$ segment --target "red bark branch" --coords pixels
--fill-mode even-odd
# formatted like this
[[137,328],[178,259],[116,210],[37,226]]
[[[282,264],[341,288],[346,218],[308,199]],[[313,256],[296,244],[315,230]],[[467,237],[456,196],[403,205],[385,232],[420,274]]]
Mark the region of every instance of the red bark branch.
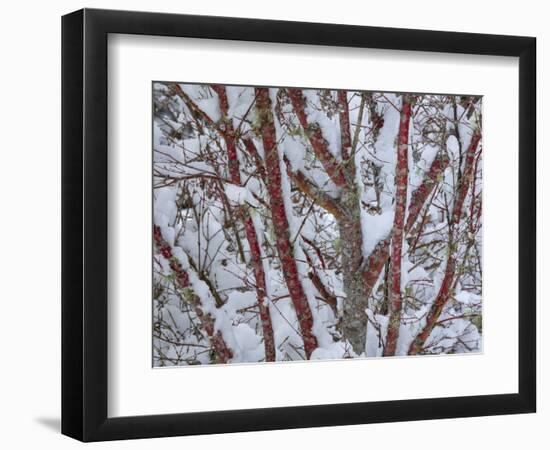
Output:
[[404,235],[404,227],[407,198],[408,176],[408,149],[409,127],[411,116],[411,105],[409,95],[403,95],[402,107],[400,115],[400,120],[398,136],[397,161],[395,175],[396,189],[394,222],[392,233],[391,256],[391,287],[389,307],[390,311],[390,315],[384,352],[384,356],[393,356],[395,353],[401,319],[402,306],[401,279],[402,248]]
[[[245,225],[245,233],[249,244],[252,266],[253,266],[256,283],[256,290],[264,338],[265,356],[267,361],[275,361],[276,357],[276,353],[273,329],[269,308],[266,302],[266,280],[262,262],[261,251],[252,218],[246,214],[242,208],[239,208],[239,214]],[[220,85],[212,85],[212,88],[218,95],[220,107],[223,117],[223,138],[225,142],[227,151],[230,176],[231,182],[237,186],[241,186],[240,168],[237,153],[235,133],[231,118],[228,116],[229,106],[225,87]]]
[[461,181],[458,191],[457,198],[454,205],[452,219],[452,225],[457,224],[460,220],[462,212],[462,207],[464,202],[470,185],[472,181],[476,149],[481,137],[481,132],[477,129],[473,134],[467,153],[464,172]]
[[338,186],[342,187],[346,185],[346,181],[342,167],[329,150],[327,142],[323,136],[322,131],[318,123],[314,122],[309,123],[305,108],[305,99],[301,90],[288,88],[287,92],[299,121],[307,136],[315,154],[323,166],[325,170],[333,182]]
[[185,103],[189,109],[194,113],[202,118],[206,123],[214,128],[219,131],[221,131],[216,123],[207,113],[203,111],[189,95],[183,91],[179,84],[175,83],[171,83],[169,86]]
[[415,191],[412,196],[408,210],[408,216],[405,231],[409,232],[412,228],[418,217],[423,206],[436,185],[437,185],[439,176],[445,171],[449,163],[449,157],[444,153],[439,154],[441,155],[436,156],[424,178],[423,182]]
[[285,280],[295,309],[303,339],[306,356],[308,360],[317,346],[317,340],[312,331],[313,325],[313,319],[311,310],[300,280],[297,266],[293,253],[281,184],[281,174],[275,127],[271,107],[271,101],[268,88],[256,88],[256,101],[265,156],[266,176],[274,231],[276,238],[276,244]]
[[308,253],[304,251],[305,256],[308,263],[312,270],[308,274],[308,276],[317,290],[320,295],[322,300],[330,306],[335,314],[337,314],[337,297],[331,294],[319,276],[316,269],[312,259]]
[[[435,158],[422,183],[411,196],[411,201],[408,210],[408,217],[405,226],[405,233],[408,234],[411,230],[417,219],[426,201],[437,184],[440,175],[444,172],[448,165],[449,161],[445,154]],[[381,273],[385,263],[389,257],[389,239],[385,239],[378,244],[372,252],[367,261],[366,268],[363,275],[366,287],[367,295],[369,297]]]
[[473,135],[469,146],[467,152],[464,172],[458,190],[451,218],[451,230],[449,238],[449,245],[448,256],[445,270],[445,274],[436,298],[430,309],[426,318],[426,323],[409,347],[408,354],[414,355],[421,351],[434,328],[451,294],[451,288],[454,282],[456,265],[456,256],[453,248],[456,244],[453,234],[462,214],[462,209],[469,187],[472,182],[476,149],[481,138],[481,130],[476,130]]
[[480,152],[476,157],[472,177],[472,199],[470,203],[470,216],[469,220],[470,224],[470,232],[474,233],[475,228],[474,223],[479,221],[480,216],[482,207],[480,199],[478,210],[477,208],[477,214],[475,213],[476,199],[477,194],[476,193],[476,178],[478,170],[478,166],[481,154]]
[[[220,331],[215,331],[213,317],[208,313],[204,312],[200,297],[193,293],[189,295],[184,296],[190,303],[210,340],[213,347],[221,362],[228,363],[233,357],[232,351],[226,344]],[[174,276],[177,284],[180,288],[185,289],[190,287],[189,276],[173,253],[171,246],[165,241],[158,226],[154,225],[153,230],[153,239],[156,246],[161,255],[167,260]]]
[[225,87],[218,85],[211,85],[212,89],[218,94],[220,109],[222,113],[222,119],[220,127],[223,133],[222,136],[225,142],[227,151],[229,172],[231,181],[234,185],[241,186],[241,181],[239,164],[236,146],[236,140],[232,123],[232,119],[228,115],[228,111],[229,107]]
[[319,259],[320,262],[323,269],[326,269],[326,265],[324,257],[321,250],[316,244],[307,238],[303,235],[302,236],[302,240],[306,243],[311,247],[312,247],[316,254]]
[[390,239],[386,238],[378,243],[367,259],[366,268],[363,272],[363,277],[365,284],[365,291],[368,298],[376,284],[384,266],[389,257]]
[[258,303],[264,338],[264,342],[266,361],[276,361],[276,353],[273,329],[269,308],[267,304],[265,273],[263,268],[261,256],[261,251],[252,218],[248,217],[245,220],[245,230],[251,253],[251,259],[255,274]]
[[350,157],[352,144],[351,135],[349,112],[349,107],[347,99],[347,91],[343,90],[338,91],[339,114],[341,133],[340,131],[341,139],[341,148],[342,160],[345,161]]
[[264,180],[265,178],[265,170],[264,163],[252,139],[247,137],[241,139],[244,144],[246,149],[253,158],[255,162],[258,173]]
[[284,157],[287,169],[287,173],[291,179],[302,193],[314,202],[335,216],[336,219],[342,219],[344,215],[344,212],[335,199],[331,198],[329,195],[312,185],[306,177],[301,171],[293,171],[291,167],[290,163],[286,157]]

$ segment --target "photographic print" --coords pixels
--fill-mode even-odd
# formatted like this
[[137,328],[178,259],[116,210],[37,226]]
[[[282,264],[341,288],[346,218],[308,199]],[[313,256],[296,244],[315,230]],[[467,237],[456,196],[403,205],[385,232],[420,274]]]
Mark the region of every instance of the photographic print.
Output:
[[482,97],[469,94],[441,94],[207,84],[156,81],[152,83],[153,230],[152,355],[154,367],[475,353],[482,351],[482,227]]

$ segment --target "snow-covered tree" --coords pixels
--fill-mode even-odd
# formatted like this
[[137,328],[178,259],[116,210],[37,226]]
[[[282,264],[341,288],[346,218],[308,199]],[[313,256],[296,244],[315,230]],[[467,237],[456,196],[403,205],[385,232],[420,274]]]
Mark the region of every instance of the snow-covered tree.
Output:
[[482,208],[482,133],[481,98],[469,96],[209,85],[158,82],[153,85],[154,205],[154,361],[156,366],[474,352],[481,349]]

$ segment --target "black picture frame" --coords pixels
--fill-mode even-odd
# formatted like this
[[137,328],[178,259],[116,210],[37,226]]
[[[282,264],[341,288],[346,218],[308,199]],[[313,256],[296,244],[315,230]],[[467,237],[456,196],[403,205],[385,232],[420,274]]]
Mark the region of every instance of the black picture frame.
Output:
[[[311,427],[535,412],[536,404],[536,105],[536,38],[525,37],[266,20],[84,9],[62,17],[62,433],[83,441],[91,441]],[[109,33],[248,41],[489,55],[519,56],[519,293],[519,380],[518,393],[492,395],[274,408],[109,418],[107,414],[108,385],[107,330],[107,197],[107,38]]]

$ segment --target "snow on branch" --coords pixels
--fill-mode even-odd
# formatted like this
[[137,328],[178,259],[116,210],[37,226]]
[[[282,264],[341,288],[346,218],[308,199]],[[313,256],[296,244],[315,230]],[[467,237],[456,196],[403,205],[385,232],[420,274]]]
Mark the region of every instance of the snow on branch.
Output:
[[192,306],[211,342],[220,362],[226,363],[230,361],[233,356],[233,353],[226,343],[220,331],[215,329],[215,321],[211,314],[205,311],[200,297],[192,289],[187,271],[183,268],[182,264],[174,254],[172,248],[165,240],[162,235],[160,227],[156,225],[153,228],[153,240],[159,252],[168,262],[178,286],[182,291],[182,295]]
[[328,144],[323,135],[322,129],[317,122],[309,121],[305,109],[306,102],[301,90],[288,88],[287,91],[292,103],[295,112],[303,129],[317,156],[328,174],[334,183],[338,186],[344,186],[346,182],[341,165],[335,158],[328,148]]

